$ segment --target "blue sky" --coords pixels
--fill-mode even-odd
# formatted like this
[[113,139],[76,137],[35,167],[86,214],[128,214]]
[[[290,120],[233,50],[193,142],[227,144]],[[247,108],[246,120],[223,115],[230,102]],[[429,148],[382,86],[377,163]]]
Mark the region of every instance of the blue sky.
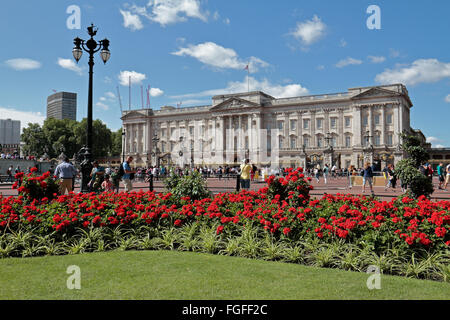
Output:
[[[94,117],[102,120],[112,129],[121,128],[120,111],[116,87],[119,87],[124,108],[128,108],[128,76],[132,76],[132,109],[141,108],[141,85],[144,89],[144,105],[146,105],[146,87],[151,86],[151,108],[158,109],[161,105],[185,106],[210,104],[212,95],[247,90],[247,72],[244,67],[250,63],[250,90],[262,90],[276,97],[344,92],[349,88],[401,82],[407,86],[414,106],[411,113],[411,126],[422,130],[434,146],[450,146],[450,93],[449,24],[450,1],[438,0],[432,2],[399,0],[393,1],[330,0],[322,1],[283,0],[277,1],[235,0],[211,0],[61,1],[10,1],[2,3],[0,20],[3,48],[0,52],[0,118],[15,118],[22,121],[22,128],[28,122],[42,122],[46,114],[46,99],[54,90],[76,92],[78,96],[77,120],[86,117],[88,78],[86,53],[77,66],[72,57],[73,37],[88,38],[86,27],[93,23],[99,28],[96,39],[108,38],[111,42],[111,59],[105,66],[97,55],[94,71]],[[372,15],[366,12],[369,5],[378,5],[381,13],[381,29],[370,30],[365,22]],[[81,29],[69,29],[67,8],[72,5],[79,6],[81,14]]]

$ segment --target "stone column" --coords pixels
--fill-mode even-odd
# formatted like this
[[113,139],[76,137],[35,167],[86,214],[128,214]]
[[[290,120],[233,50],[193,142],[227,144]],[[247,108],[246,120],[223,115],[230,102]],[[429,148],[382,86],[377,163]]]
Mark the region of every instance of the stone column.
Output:
[[401,134],[400,119],[399,105],[394,105],[393,110],[393,119],[394,125],[393,144],[394,146],[398,145],[400,142],[399,132]]
[[342,147],[345,146],[344,126],[344,111],[343,109],[339,109],[338,112],[337,129],[338,137],[337,142],[338,146]]
[[354,106],[353,109],[352,129],[353,139],[353,145],[356,147],[362,147],[362,138],[361,117],[361,107],[359,106]]
[[369,106],[368,109],[368,117],[369,135],[373,138],[369,138],[369,145],[374,145],[374,127],[373,110],[373,106]]
[[382,105],[384,106],[381,106],[381,117],[380,115],[381,125],[380,144],[383,146],[387,145],[386,144],[385,136],[386,132],[386,128],[385,113],[386,105]]

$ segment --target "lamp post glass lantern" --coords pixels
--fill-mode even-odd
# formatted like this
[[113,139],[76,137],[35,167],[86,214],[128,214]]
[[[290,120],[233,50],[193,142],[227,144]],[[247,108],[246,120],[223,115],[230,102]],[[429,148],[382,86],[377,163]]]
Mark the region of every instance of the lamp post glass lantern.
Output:
[[74,59],[78,63],[82,56],[84,51],[89,54],[89,80],[87,126],[86,144],[79,153],[83,158],[81,165],[82,178],[81,187],[81,192],[89,192],[88,183],[90,179],[90,174],[92,170],[92,165],[93,157],[92,153],[93,143],[92,127],[93,99],[93,76],[94,58],[94,54],[100,51],[102,61],[106,64],[110,57],[109,45],[110,43],[108,39],[101,40],[97,42],[94,38],[98,30],[93,24],[87,28],[90,39],[86,41],[78,37],[74,39],[74,47],[72,51]]

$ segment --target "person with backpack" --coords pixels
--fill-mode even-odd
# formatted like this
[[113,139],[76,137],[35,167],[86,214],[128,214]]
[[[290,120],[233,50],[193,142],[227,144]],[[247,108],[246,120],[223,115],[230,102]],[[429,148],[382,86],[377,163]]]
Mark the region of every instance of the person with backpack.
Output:
[[133,156],[129,156],[126,161],[121,164],[121,168],[119,170],[119,174],[121,174],[121,177],[125,187],[125,192],[131,192],[133,188],[132,183],[132,177],[136,172],[131,169],[130,165],[133,160]]
[[113,191],[117,193],[119,193],[120,184],[120,180],[121,178],[119,175],[119,168],[115,168],[113,172],[112,170],[111,176],[111,180],[113,185]]
[[373,177],[373,171],[371,166],[370,163],[366,163],[363,170],[363,186],[362,193],[365,193],[365,187],[368,182],[372,194],[374,194],[373,189],[372,183]]

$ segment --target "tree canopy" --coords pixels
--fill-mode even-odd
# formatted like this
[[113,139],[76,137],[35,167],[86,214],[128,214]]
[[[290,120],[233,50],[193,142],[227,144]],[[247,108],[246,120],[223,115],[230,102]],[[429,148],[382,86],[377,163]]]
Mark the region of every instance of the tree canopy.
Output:
[[[30,123],[27,128],[24,128],[21,138],[25,144],[23,148],[24,154],[29,155],[42,156],[45,152],[47,148],[47,153],[51,158],[55,158],[63,152],[68,156],[72,158],[86,143],[87,118],[84,118],[81,122],[67,119],[61,120],[50,118],[44,121],[42,128],[39,124],[34,124]],[[100,157],[120,155],[122,147],[121,129],[113,133],[101,120],[98,119],[93,122],[93,154],[95,158]]]

